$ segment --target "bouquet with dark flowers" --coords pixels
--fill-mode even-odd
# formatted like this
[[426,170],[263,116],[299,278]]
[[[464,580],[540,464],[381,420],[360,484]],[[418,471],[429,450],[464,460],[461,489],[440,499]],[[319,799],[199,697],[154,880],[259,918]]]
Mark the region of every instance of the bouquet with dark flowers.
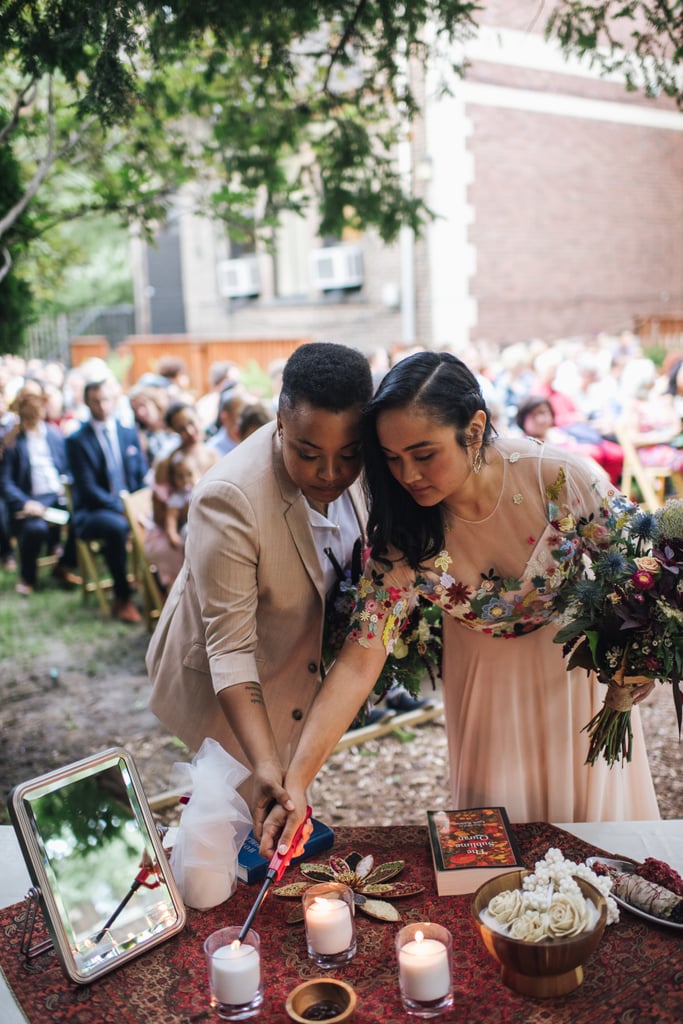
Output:
[[617,503],[606,514],[606,520],[601,524],[591,520],[579,522],[577,532],[591,543],[599,532],[608,542],[598,545],[589,567],[562,590],[561,599],[569,619],[555,638],[569,657],[567,667],[593,669],[608,687],[604,706],[586,727],[590,740],[587,762],[593,764],[601,753],[611,766],[616,760],[630,760],[632,751],[631,710],[634,687],[654,679],[671,684],[680,737],[683,705],[680,686],[683,675],[683,500],[673,499],[654,513],[645,512],[629,504]]
[[[373,689],[373,693],[378,701],[395,684],[404,687],[412,697],[418,697],[425,674],[429,677],[433,688],[441,670],[442,636],[441,609],[428,602],[421,601],[409,615]],[[358,595],[358,584],[361,574],[360,550],[356,549],[350,570],[343,571],[332,558],[338,578],[334,590],[327,601],[323,635],[322,659],[326,669],[332,664],[346,637]]]

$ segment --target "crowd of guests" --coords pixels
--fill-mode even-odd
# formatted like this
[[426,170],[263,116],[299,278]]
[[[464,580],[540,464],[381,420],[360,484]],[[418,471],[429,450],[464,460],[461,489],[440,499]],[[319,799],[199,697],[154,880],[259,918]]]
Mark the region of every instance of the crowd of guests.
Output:
[[[152,492],[151,515],[145,531],[145,549],[164,594],[170,589],[183,564],[188,508],[194,487],[207,470],[251,433],[275,417],[282,362],[270,366],[266,394],[252,395],[244,385],[241,368],[229,360],[212,364],[204,393],[195,391],[182,360],[166,357],[125,391],[102,361],[95,359],[69,370],[59,362],[0,357],[0,567],[16,574],[16,592],[27,598],[39,583],[37,565],[41,553],[57,555],[53,573],[60,586],[78,586],[75,537],[101,540],[114,582],[113,614],[124,621],[139,622],[126,571],[127,521],[117,492],[149,486]],[[596,460],[618,487],[622,476],[623,453],[618,440],[619,429],[627,429],[644,465],[668,470],[670,491],[683,494],[683,352],[672,352],[659,368],[644,353],[636,336],[626,333],[617,337],[604,335],[588,340],[533,341],[501,347],[481,343],[460,354],[476,375],[492,415],[494,429],[502,436],[528,435]],[[416,350],[374,350],[367,353],[375,388],[391,365]]]
[[112,615],[123,622],[140,622],[127,569],[127,544],[129,525],[119,493],[150,487],[150,519],[145,525],[145,549],[164,593],[169,589],[182,565],[188,508],[193,487],[207,469],[248,434],[270,420],[275,412],[270,395],[262,401],[242,385],[239,369],[229,362],[213,365],[206,395],[194,393],[184,367],[178,360],[162,359],[154,374],[146,374],[126,392],[102,360],[93,359],[70,371],[59,363],[6,356],[0,360],[0,563],[5,571],[16,574],[16,593],[27,598],[39,584],[38,567],[40,555],[54,555],[53,575],[62,587],[80,586],[75,539],[99,541],[113,581]]

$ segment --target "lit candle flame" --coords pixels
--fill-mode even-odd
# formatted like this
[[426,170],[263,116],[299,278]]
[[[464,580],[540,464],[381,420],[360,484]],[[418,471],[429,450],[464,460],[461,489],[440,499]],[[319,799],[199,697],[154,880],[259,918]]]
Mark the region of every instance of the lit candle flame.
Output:
[[414,941],[420,943],[424,941],[424,934],[421,930],[417,930],[415,934]]
[[242,943],[238,940],[240,939],[236,939],[231,942],[230,947],[233,951],[235,951],[239,949]]

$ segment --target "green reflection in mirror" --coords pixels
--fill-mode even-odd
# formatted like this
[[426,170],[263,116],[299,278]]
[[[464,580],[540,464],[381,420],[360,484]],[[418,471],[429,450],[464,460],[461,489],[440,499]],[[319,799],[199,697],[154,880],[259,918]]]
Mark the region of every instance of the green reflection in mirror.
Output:
[[132,759],[123,748],[115,748],[15,787],[10,796],[10,813],[30,871],[38,889],[58,956],[66,972],[77,982],[89,981],[183,928],[186,916]]
[[[143,863],[152,864],[153,852],[146,847],[131,801],[130,781],[123,764],[92,776],[76,780],[68,786],[35,798],[30,802],[47,873],[50,878],[73,946],[78,950],[95,941],[98,931],[130,889]],[[151,900],[141,891],[138,903],[115,921],[121,942],[130,934],[131,913],[137,919],[148,904],[157,902],[158,893]]]

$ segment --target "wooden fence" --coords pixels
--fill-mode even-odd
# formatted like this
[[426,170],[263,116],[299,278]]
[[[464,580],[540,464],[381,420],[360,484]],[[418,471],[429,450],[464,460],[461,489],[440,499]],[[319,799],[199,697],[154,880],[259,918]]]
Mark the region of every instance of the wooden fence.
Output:
[[243,368],[255,361],[264,372],[276,360],[287,358],[297,347],[311,339],[261,339],[235,340],[195,338],[189,336],[135,335],[127,338],[114,349],[110,349],[106,338],[95,336],[74,339],[71,344],[71,364],[76,367],[92,356],[111,360],[113,355],[124,372],[122,382],[125,388],[132,386],[144,373],[156,371],[160,357],[171,357],[183,361],[191,382],[191,388],[199,394],[206,392],[209,386],[209,374],[212,364],[229,360]]

